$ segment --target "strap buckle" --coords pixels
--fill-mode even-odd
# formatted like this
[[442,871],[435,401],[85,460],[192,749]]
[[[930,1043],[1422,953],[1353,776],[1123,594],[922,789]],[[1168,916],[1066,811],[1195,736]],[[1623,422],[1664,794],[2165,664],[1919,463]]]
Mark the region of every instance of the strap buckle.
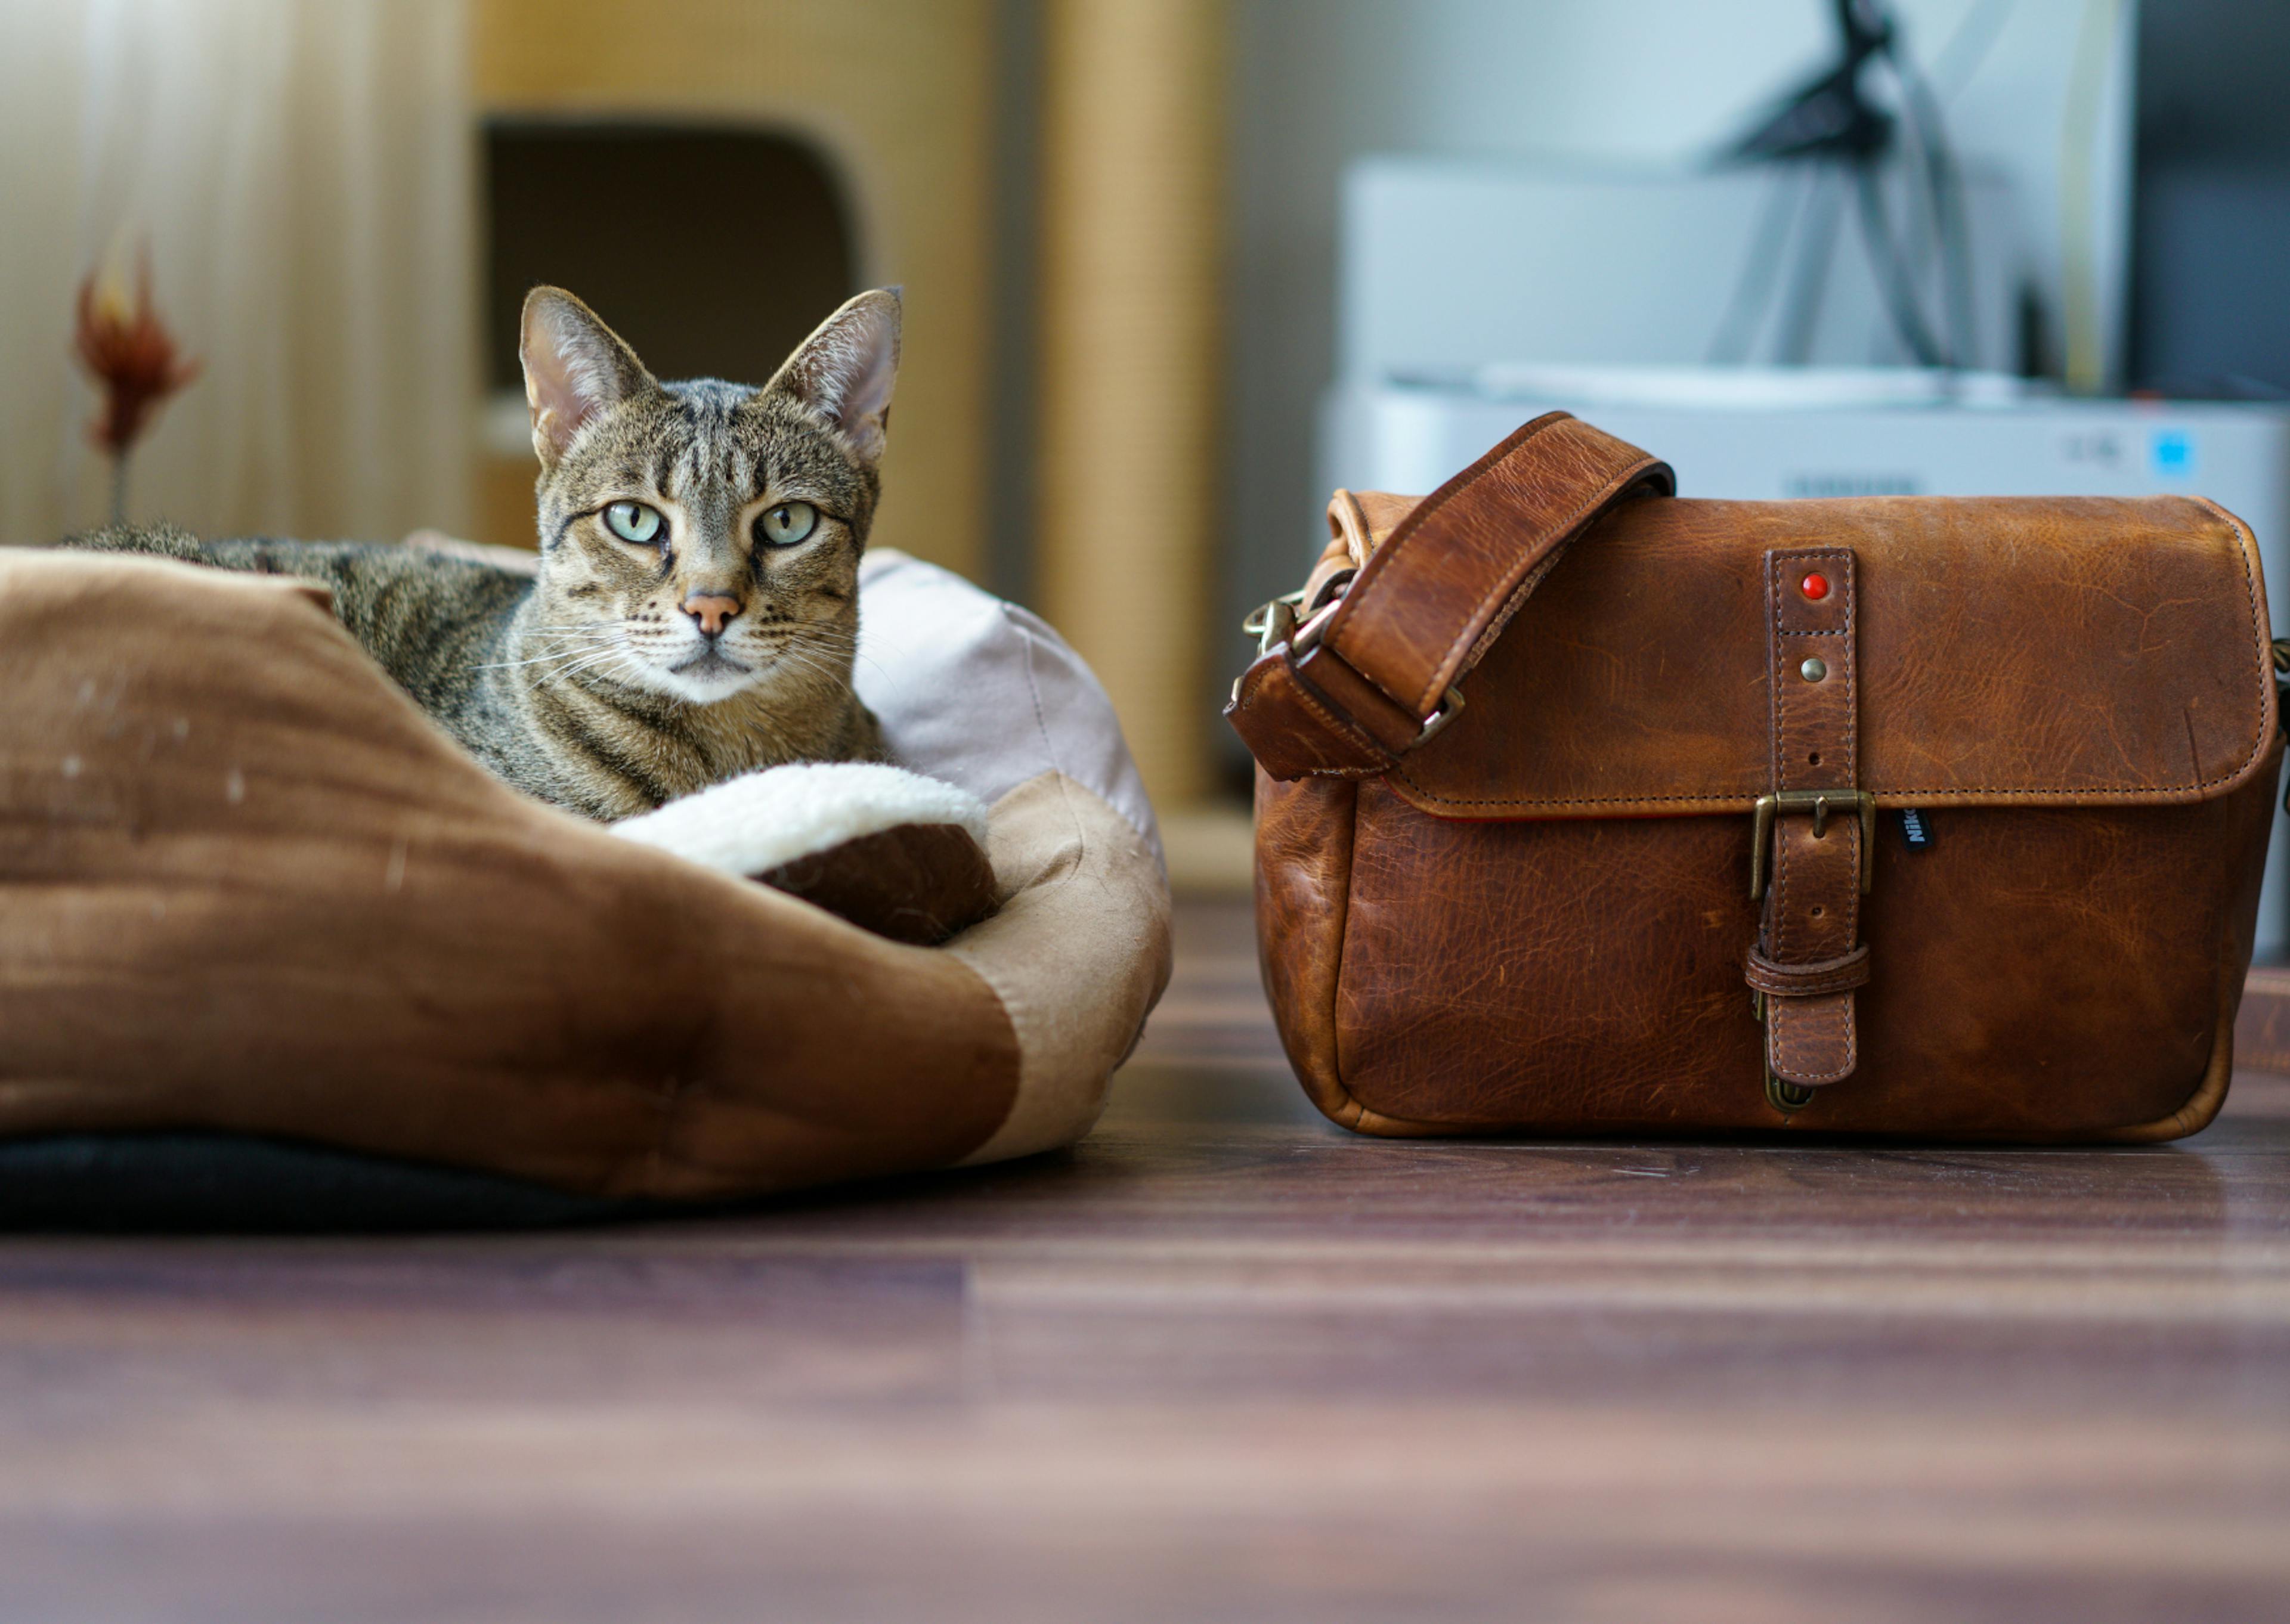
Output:
[[[1299,659],[1318,645],[1333,605],[1342,598],[1358,572],[1354,567],[1334,572],[1308,597],[1302,588],[1269,601],[1243,619],[1242,632],[1258,637],[1260,659],[1285,643]],[[1409,748],[1419,748],[1443,732],[1466,707],[1459,686],[1451,684],[1429,716],[1422,719],[1420,731]],[[1236,679],[1233,700],[1238,701],[1241,683]]]
[[1308,604],[1306,589],[1301,588],[1273,598],[1249,613],[1240,624],[1243,634],[1259,638],[1258,656],[1261,657],[1283,643],[1297,642],[1300,652],[1312,644],[1297,639],[1297,627],[1313,625],[1320,613],[1343,596],[1357,572],[1349,567],[1333,572],[1311,594]]
[[1857,863],[1860,894],[1870,894],[1873,878],[1876,798],[1871,791],[1845,789],[1782,790],[1759,797],[1755,804],[1750,886],[1750,900],[1762,900],[1766,888],[1766,870],[1775,812],[1812,812],[1816,838],[1825,834],[1830,811],[1850,805],[1857,808],[1862,838]]
[[[1419,748],[1445,729],[1465,708],[1466,702],[1459,685],[1451,684],[1430,714],[1421,720],[1420,731],[1407,749]],[[1329,616],[1319,612],[1317,604],[1310,615],[1295,631],[1289,642],[1293,653],[1300,658],[1319,644]],[[1332,579],[1331,584],[1349,585],[1349,571]],[[1328,596],[1326,588],[1323,588],[1322,598]]]
[[1302,588],[1268,601],[1248,614],[1240,624],[1244,635],[1259,638],[1259,657],[1289,638],[1296,623],[1298,607],[1302,604],[1305,595]]

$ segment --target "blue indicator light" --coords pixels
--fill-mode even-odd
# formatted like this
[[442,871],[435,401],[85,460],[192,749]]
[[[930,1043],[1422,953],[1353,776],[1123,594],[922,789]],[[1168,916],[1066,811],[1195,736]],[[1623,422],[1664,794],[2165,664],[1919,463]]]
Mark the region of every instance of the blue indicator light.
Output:
[[2191,438],[2184,430],[2158,428],[2152,435],[2150,444],[2151,467],[2155,476],[2162,478],[2186,478],[2193,474],[2195,462],[2194,447]]

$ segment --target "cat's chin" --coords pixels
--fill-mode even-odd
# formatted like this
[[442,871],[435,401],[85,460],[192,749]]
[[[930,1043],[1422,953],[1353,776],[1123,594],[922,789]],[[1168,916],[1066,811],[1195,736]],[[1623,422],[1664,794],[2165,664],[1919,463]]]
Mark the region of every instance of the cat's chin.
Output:
[[760,674],[755,668],[708,650],[669,668],[647,663],[641,669],[642,684],[660,693],[699,705],[719,703],[749,690],[758,683]]

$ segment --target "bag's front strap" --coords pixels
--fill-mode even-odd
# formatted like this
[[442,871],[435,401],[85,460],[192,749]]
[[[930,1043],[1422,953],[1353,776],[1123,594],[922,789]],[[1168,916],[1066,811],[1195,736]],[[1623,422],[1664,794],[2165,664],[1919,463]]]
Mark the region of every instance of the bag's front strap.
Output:
[[1618,503],[1638,496],[1672,493],[1675,476],[1661,460],[1560,412],[1525,426],[1418,505],[1365,564],[1339,603],[1254,662],[1237,685],[1226,715],[1268,773],[1283,780],[1317,772],[1356,776],[1384,772],[1429,734],[1450,692],[1477,660],[1569,544]]

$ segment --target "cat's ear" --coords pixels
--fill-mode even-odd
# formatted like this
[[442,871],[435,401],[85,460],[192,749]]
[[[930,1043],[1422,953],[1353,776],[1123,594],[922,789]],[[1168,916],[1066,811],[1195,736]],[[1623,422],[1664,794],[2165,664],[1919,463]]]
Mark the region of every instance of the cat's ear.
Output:
[[788,359],[769,387],[788,393],[826,418],[861,461],[871,466],[881,458],[899,358],[901,305],[898,289],[877,289],[853,297],[826,320]]
[[533,445],[544,467],[553,467],[567,450],[581,426],[634,394],[658,387],[631,348],[577,298],[560,289],[542,285],[531,291],[524,303],[520,329],[520,354],[532,418]]

